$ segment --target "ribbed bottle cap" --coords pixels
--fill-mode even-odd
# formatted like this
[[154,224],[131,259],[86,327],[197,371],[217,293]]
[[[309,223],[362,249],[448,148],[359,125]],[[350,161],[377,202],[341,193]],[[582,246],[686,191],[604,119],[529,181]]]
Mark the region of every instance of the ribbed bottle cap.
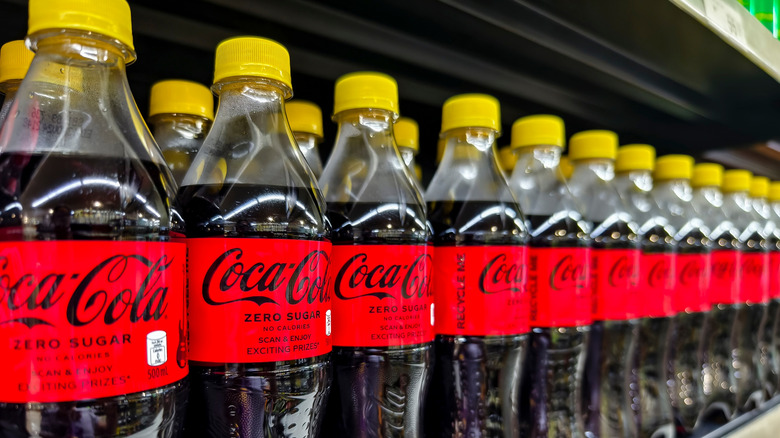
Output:
[[336,80],[334,98],[334,114],[353,109],[379,109],[386,110],[399,114],[398,95],[398,88],[395,79],[386,74],[375,72],[355,72],[343,76]]
[[690,180],[692,176],[694,161],[693,157],[686,155],[665,155],[657,159],[656,162],[654,174],[654,179],[660,181],[674,179],[686,179]]
[[691,185],[694,187],[704,187],[713,186],[718,187],[722,186],[724,169],[721,165],[713,163],[702,163],[694,165],[693,174],[691,181]]
[[[780,181],[774,181],[770,183],[769,190],[769,200],[772,202],[776,202],[780,201]],[[780,224],[777,224],[777,226],[780,226]]]
[[606,130],[590,130],[588,131],[583,131],[573,135],[569,141],[569,160],[576,161],[597,158],[616,159],[618,143],[618,137],[616,133]]
[[322,112],[319,106],[311,102],[302,100],[293,100],[286,104],[286,110],[288,121],[293,132],[299,132],[312,134],[321,138],[324,136],[323,131],[323,125]]
[[419,128],[417,122],[410,118],[405,117],[401,117],[394,123],[394,136],[398,147],[406,147],[414,150],[415,156],[419,150]]
[[4,83],[13,80],[20,80],[24,78],[35,54],[27,48],[23,40],[14,40],[3,45],[0,49],[0,83]]
[[751,181],[750,190],[750,196],[754,198],[767,198],[769,189],[769,180],[767,177],[759,176],[754,176]]
[[726,193],[749,191],[751,186],[752,174],[750,171],[739,169],[734,170],[729,170],[725,171],[723,176],[722,191]]
[[290,67],[290,57],[286,48],[278,42],[265,38],[249,36],[231,38],[223,41],[217,46],[215,57],[214,82],[218,82],[224,79],[232,77],[247,76],[259,77],[279,81],[292,90]]
[[183,114],[199,116],[212,120],[214,119],[213,103],[213,96],[210,89],[203,85],[192,81],[171,79],[160,81],[154,84],[151,89],[149,117],[159,114]]
[[618,148],[617,152],[617,156],[615,164],[615,172],[626,172],[640,170],[653,171],[655,162],[655,150],[652,146],[644,144],[630,144]]
[[552,115],[533,115],[518,119],[512,124],[511,141],[511,148],[518,148],[545,145],[564,147],[565,143],[565,129],[563,120],[559,117]]
[[457,128],[480,127],[487,128],[500,131],[500,105],[497,99],[492,96],[481,94],[464,94],[451,97],[444,102],[442,109],[442,122],[441,133]]
[[93,32],[118,40],[134,51],[130,8],[126,0],[29,0],[28,36],[46,29],[72,29]]

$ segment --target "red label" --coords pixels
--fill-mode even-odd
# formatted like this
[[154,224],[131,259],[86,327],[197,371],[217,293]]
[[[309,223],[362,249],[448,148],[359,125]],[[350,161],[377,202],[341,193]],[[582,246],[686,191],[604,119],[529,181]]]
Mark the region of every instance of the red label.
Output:
[[742,280],[741,301],[745,301],[753,303],[760,303],[768,301],[769,297],[769,266],[770,264],[769,253],[765,252],[744,252],[742,255]]
[[711,267],[709,254],[678,254],[676,266],[677,270],[677,282],[673,304],[674,310],[678,312],[688,311],[689,312],[695,312],[706,311],[710,309],[710,299],[708,295],[708,290],[710,283]]
[[226,363],[253,363],[294,360],[327,354],[332,350],[330,334],[330,301],[327,286],[330,243],[325,241],[282,239],[226,238],[193,238],[188,240],[189,264],[190,357],[191,361]]
[[591,249],[591,271],[593,275],[593,320],[623,320],[636,318],[638,313],[638,303],[639,263],[640,251],[636,249]]
[[662,317],[674,315],[673,302],[675,287],[675,277],[676,255],[672,253],[643,253],[640,258],[639,307],[639,317]]
[[334,278],[332,283],[334,316],[333,324],[334,334],[334,345],[346,347],[380,347],[418,344],[432,341],[434,336],[433,326],[434,316],[433,294],[431,288],[431,274],[432,264],[431,249],[426,245],[337,245],[333,247],[332,267]]
[[176,382],[187,375],[185,287],[185,245],[177,243],[109,241],[0,242],[0,336],[6,345],[0,365],[0,401],[12,403],[72,401],[116,396],[150,390]]
[[733,304],[740,301],[741,270],[737,268],[741,267],[741,252],[734,250],[716,250],[711,253],[712,270],[711,273],[711,282],[709,294],[711,304]]
[[529,248],[529,265],[528,288],[530,295],[530,321],[532,327],[578,326],[589,325],[592,321],[592,293],[589,266],[590,249],[586,248],[566,247],[568,248]]
[[780,299],[780,251],[771,251],[770,254],[770,297],[774,299]]
[[434,252],[434,273],[435,329],[437,334],[486,336],[493,335],[507,335],[525,333],[529,331],[529,297],[526,291],[527,271],[527,249],[523,246],[463,246],[459,247],[435,247]]

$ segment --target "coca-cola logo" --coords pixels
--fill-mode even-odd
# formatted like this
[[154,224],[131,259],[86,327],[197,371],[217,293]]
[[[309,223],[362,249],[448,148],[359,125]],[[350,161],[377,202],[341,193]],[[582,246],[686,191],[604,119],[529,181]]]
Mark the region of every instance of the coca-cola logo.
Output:
[[615,287],[636,286],[637,282],[637,272],[633,263],[633,258],[629,258],[628,256],[621,256],[616,260],[615,260],[609,272],[608,280],[610,286]]
[[499,254],[489,261],[483,269],[479,279],[479,288],[482,293],[487,294],[492,294],[504,292],[521,292],[523,283],[526,277],[526,272],[525,265],[518,262],[512,263],[508,263],[506,254]]
[[764,266],[759,259],[759,257],[751,256],[744,256],[743,259],[742,268],[742,272],[745,277],[751,277],[755,279],[759,279],[763,276],[763,272]]
[[584,263],[576,261],[573,255],[567,255],[558,261],[551,272],[549,279],[549,284],[552,289],[558,291],[573,288],[586,288],[588,279],[586,267]]
[[264,304],[279,304],[276,292],[283,288],[285,293],[284,298],[288,304],[295,305],[305,300],[309,304],[329,301],[326,282],[329,259],[327,253],[321,250],[311,251],[297,263],[278,262],[268,263],[264,260],[242,260],[245,252],[240,248],[234,248],[226,251],[215,259],[207,271],[202,286],[202,295],[205,302],[211,306],[224,305],[244,301],[252,302],[260,306]]
[[65,313],[66,320],[74,327],[84,326],[98,320],[109,326],[124,318],[132,322],[158,320],[163,316],[167,308],[168,288],[162,274],[173,265],[174,260],[165,255],[154,261],[140,255],[112,255],[91,268],[84,276],[82,272],[51,272],[43,273],[25,272],[16,277],[14,272],[9,272],[10,262],[7,256],[0,257],[0,305],[15,317],[0,322],[0,324],[21,323],[31,328],[37,325],[56,326],[41,315],[40,310],[56,309],[58,304],[67,302],[66,306],[59,306]]
[[715,260],[712,264],[712,274],[716,279],[721,280],[725,280],[733,278],[736,274],[736,269],[735,262],[732,258],[727,259],[721,258],[722,259]]
[[339,299],[348,300],[371,296],[381,299],[389,298],[397,299],[391,290],[400,284],[401,296],[406,299],[431,295],[430,284],[430,268],[432,260],[430,254],[422,254],[416,257],[410,265],[377,263],[373,260],[369,260],[367,253],[357,253],[344,263],[339,270],[335,279],[334,292]]
[[685,263],[680,271],[679,278],[679,283],[684,286],[698,287],[700,279],[703,274],[703,270],[702,261],[698,259],[690,259]]
[[653,288],[664,288],[668,286],[669,277],[671,276],[671,270],[667,260],[661,259],[654,262],[648,272],[647,281],[648,285]]

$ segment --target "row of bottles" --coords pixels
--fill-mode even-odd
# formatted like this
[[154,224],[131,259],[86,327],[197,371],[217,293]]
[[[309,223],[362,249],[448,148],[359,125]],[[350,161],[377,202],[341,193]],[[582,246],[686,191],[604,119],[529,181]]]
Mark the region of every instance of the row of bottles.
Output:
[[[212,91],[220,98],[215,115],[210,90],[196,83],[174,80],[159,82],[152,89],[148,131],[127,85],[124,67],[135,59],[129,7],[125,1],[31,0],[28,43],[11,43],[0,52],[0,82],[5,93],[0,130],[0,333],[9,350],[0,391],[0,435],[12,437],[132,436],[579,437],[681,436],[708,422],[724,422],[763,403],[778,390],[780,290],[780,186],[766,179],[680,155],[658,157],[648,145],[622,146],[613,131],[578,132],[567,141],[562,119],[548,115],[525,116],[512,125],[510,149],[499,158],[500,104],[488,94],[464,94],[447,99],[442,108],[440,164],[424,193],[413,157],[419,149],[416,122],[401,117],[395,79],[375,72],[350,73],[336,80],[333,115],[339,129],[331,155],[323,167],[317,148],[323,137],[321,109],[306,101],[293,102],[289,54],[281,44],[259,37],[233,37],[217,45]],[[570,168],[561,159],[567,145]]]

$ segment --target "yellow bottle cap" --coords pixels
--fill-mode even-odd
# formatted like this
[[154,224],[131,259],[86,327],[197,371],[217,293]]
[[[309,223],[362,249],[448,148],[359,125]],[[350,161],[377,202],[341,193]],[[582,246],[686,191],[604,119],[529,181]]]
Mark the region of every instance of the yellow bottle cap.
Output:
[[201,84],[192,81],[171,79],[157,82],[151,87],[149,117],[159,114],[183,114],[199,116],[212,120],[214,119],[213,104],[213,96],[209,88]]
[[405,117],[401,117],[394,123],[394,135],[398,147],[406,147],[414,150],[415,156],[419,150],[419,128],[417,122],[410,118]]
[[723,177],[724,169],[721,165],[713,163],[702,163],[694,165],[693,174],[691,181],[691,185],[696,188],[701,187],[706,187],[710,186],[721,187],[723,183]]
[[517,158],[513,151],[513,148],[510,146],[506,146],[499,149],[499,163],[504,171],[508,173],[511,173],[515,167]]
[[380,109],[399,114],[398,89],[395,79],[386,74],[375,72],[355,72],[343,76],[336,80],[334,98],[334,114],[353,109]]
[[14,40],[3,45],[0,49],[0,83],[4,83],[13,80],[20,80],[24,78],[34,56],[34,52],[30,51],[26,46],[24,40]]
[[686,155],[665,155],[657,159],[656,162],[654,174],[654,179],[659,181],[675,179],[691,179],[693,171],[694,161],[693,157]]
[[754,198],[765,198],[768,196],[769,186],[769,180],[767,177],[759,176],[754,176],[751,181],[750,190],[750,196]]
[[[780,181],[774,181],[770,183],[769,190],[769,200],[772,202],[776,202],[780,201]],[[780,224],[777,225],[780,226]]]
[[93,32],[115,39],[127,46],[130,50],[134,51],[132,30],[131,11],[126,0],[29,0],[28,36],[40,31],[51,29],[72,29]]
[[280,82],[290,89],[284,97],[289,98],[292,94],[292,86],[290,68],[290,56],[286,48],[278,42],[265,38],[249,36],[231,38],[223,41],[216,47],[214,75],[214,84],[229,77],[251,76],[275,80]]
[[417,179],[417,181],[422,181],[422,177],[423,175],[421,166],[418,164],[414,164],[414,168],[413,170],[415,175]]
[[438,165],[441,161],[443,158],[444,153],[446,148],[446,140],[447,139],[442,136],[440,136],[437,143],[437,147],[436,164]]
[[574,170],[574,166],[572,165],[571,161],[568,156],[562,156],[560,160],[559,167],[564,178],[568,180],[572,175]]
[[653,171],[655,162],[655,150],[652,146],[644,144],[628,144],[617,149],[617,156],[615,164],[615,172],[624,172],[640,170]]
[[512,124],[511,141],[511,147],[516,148],[545,145],[564,147],[565,143],[565,130],[563,120],[559,117],[552,115],[533,115],[518,119]]
[[312,134],[320,138],[324,137],[323,128],[322,113],[320,107],[312,102],[301,100],[294,100],[286,104],[286,114],[292,131]]
[[482,127],[500,131],[500,105],[497,99],[491,96],[483,94],[464,94],[451,97],[444,102],[442,109],[442,123],[441,132],[445,132],[455,128],[478,127]]
[[738,169],[736,170],[729,170],[725,171],[723,177],[722,190],[724,193],[743,192],[749,191],[751,186],[752,174],[750,171]]
[[614,160],[616,158],[618,143],[618,138],[617,134],[611,131],[603,130],[590,130],[588,131],[583,131],[573,135],[569,141],[569,159],[573,161],[577,161],[585,159],[602,158],[610,159]]

